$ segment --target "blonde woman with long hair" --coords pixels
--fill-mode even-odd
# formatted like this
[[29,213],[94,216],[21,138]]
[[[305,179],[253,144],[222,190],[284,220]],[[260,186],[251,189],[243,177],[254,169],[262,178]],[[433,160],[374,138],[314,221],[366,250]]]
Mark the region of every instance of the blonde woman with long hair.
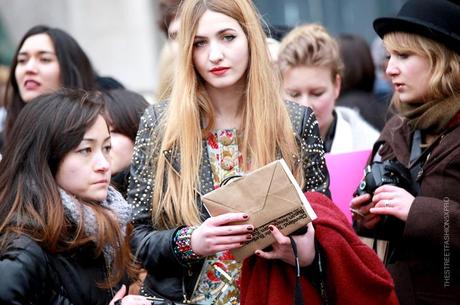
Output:
[[[231,175],[249,172],[282,157],[288,164],[304,191],[311,190],[328,194],[328,174],[324,162],[322,145],[316,120],[311,109],[292,103],[283,103],[279,81],[270,62],[265,36],[260,23],[261,18],[251,1],[189,0],[182,3],[179,12],[181,23],[178,38],[179,46],[178,68],[170,100],[150,107],[143,116],[137,138],[131,171],[132,177],[127,198],[134,207],[134,229],[132,246],[140,263],[148,272],[142,291],[146,295],[158,296],[177,301],[205,304],[238,304],[240,264],[235,261],[228,250],[236,248],[252,237],[253,225],[235,225],[231,223],[248,221],[248,215],[241,213],[230,213],[216,217],[209,217],[198,196],[217,188],[223,179]],[[257,250],[257,255],[270,259],[279,259],[294,265],[294,256],[288,238],[272,227],[273,231],[279,238],[270,251]],[[312,228],[305,234],[295,237],[300,249],[299,257],[301,266],[309,265],[315,256],[313,244],[314,232]]]

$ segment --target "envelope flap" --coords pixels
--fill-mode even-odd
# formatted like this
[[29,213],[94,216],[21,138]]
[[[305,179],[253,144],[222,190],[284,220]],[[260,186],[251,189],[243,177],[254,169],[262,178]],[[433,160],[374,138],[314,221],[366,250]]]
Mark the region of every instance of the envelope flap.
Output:
[[253,238],[240,247],[232,250],[232,252],[236,259],[241,260],[253,254],[255,250],[264,248],[273,242],[273,238],[269,229],[269,224],[274,224],[286,235],[304,226],[316,218],[315,214],[285,161],[281,159],[271,163],[230,184],[228,184],[201,197],[210,215],[215,216],[230,212],[244,212],[250,215],[248,222],[254,225]]
[[302,204],[300,200],[299,195],[293,184],[291,182],[288,176],[281,163],[277,163],[274,173],[272,181],[268,192],[268,196],[282,198],[283,201],[287,201],[293,203],[295,203],[299,205]]
[[269,191],[273,184],[272,182],[277,166],[277,160],[263,167],[258,169],[243,177],[220,188],[205,194],[202,199],[211,216],[220,215],[223,211],[228,212],[243,212],[251,214],[264,209]]
[[278,161],[277,165],[271,186],[269,192],[269,196],[279,198],[279,200],[283,200],[290,203],[295,206],[299,205],[303,207],[308,216],[313,220],[317,218],[316,214],[309,203],[286,163],[283,159],[279,160]]
[[[278,200],[281,206],[290,205],[296,206],[302,205],[309,217],[313,220],[317,217],[284,160],[280,159],[254,171],[247,175],[231,183],[213,191],[203,196],[202,199],[210,215],[214,216],[229,212],[244,212],[250,214],[254,214],[267,208],[267,200],[270,196],[274,206]],[[275,208],[271,205],[270,210]]]

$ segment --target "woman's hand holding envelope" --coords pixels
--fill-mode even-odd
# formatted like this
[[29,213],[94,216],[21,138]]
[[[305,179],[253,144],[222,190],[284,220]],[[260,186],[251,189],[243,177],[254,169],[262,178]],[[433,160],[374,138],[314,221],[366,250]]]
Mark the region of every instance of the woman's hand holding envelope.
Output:
[[[275,226],[271,225],[270,229],[275,241],[272,245],[272,251],[255,250],[255,254],[266,259],[279,259],[291,265],[295,266],[295,258],[291,244],[290,238],[282,234]],[[313,261],[315,257],[315,248],[314,244],[315,232],[313,225],[309,222],[308,226],[308,230],[305,234],[292,236],[297,245],[299,263],[300,267],[305,267],[310,265]]]
[[251,233],[254,229],[253,225],[247,224],[242,224],[236,225],[231,223],[240,222],[244,222],[249,219],[248,215],[244,213],[228,213],[217,216],[208,218],[192,233],[191,240],[192,251],[201,256],[207,256],[215,254],[215,253],[240,247],[244,243],[252,238]]

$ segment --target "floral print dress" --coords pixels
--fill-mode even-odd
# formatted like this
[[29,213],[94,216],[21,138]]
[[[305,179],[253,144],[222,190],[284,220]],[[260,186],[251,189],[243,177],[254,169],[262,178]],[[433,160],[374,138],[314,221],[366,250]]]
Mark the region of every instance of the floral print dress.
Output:
[[[232,255],[230,251],[224,251],[211,256],[207,257],[204,264],[195,290],[192,296],[192,302],[199,304],[230,305],[234,305],[239,304],[239,290],[241,263],[237,262]],[[207,137],[207,146],[213,177],[213,183],[215,189],[219,187],[222,180],[230,176],[237,175],[242,175],[240,168],[241,160],[241,155],[238,149],[237,134],[237,129],[219,129],[214,131]]]

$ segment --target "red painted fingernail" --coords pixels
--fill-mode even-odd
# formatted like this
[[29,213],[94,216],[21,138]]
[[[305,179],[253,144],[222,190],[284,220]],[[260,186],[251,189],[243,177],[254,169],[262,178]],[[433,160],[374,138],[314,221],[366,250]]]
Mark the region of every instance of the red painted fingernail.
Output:
[[253,227],[252,226],[248,226],[247,229],[249,231],[253,231]]
[[243,218],[246,219],[248,218],[248,215],[243,215]]
[[270,231],[273,231],[274,229],[274,227],[270,225],[269,228]]
[[252,238],[252,234],[251,236],[250,234],[246,236],[246,239],[251,240]]
[[255,251],[256,256],[257,255],[260,255],[260,252],[259,251]]

